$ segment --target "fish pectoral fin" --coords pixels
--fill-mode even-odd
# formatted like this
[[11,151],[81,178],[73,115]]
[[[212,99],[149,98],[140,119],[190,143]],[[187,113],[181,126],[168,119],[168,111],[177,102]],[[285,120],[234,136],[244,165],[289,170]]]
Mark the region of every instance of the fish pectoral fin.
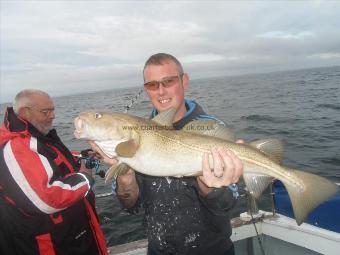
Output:
[[171,108],[167,110],[159,113],[155,116],[152,120],[158,124],[158,125],[163,126],[170,128],[174,127],[172,126],[175,115],[177,111],[177,109],[175,108]]
[[244,173],[243,175],[244,181],[248,190],[251,195],[257,199],[260,197],[263,192],[273,180],[274,178],[270,176],[266,175],[255,174],[249,173]]
[[127,164],[123,163],[120,163],[120,164],[112,166],[108,169],[105,175],[105,183],[113,178],[117,178],[118,176],[126,174],[130,168]]
[[294,214],[297,224],[300,225],[307,217],[309,213],[321,204],[337,193],[339,189],[337,185],[325,178],[309,173],[297,170],[291,169],[286,170],[290,170],[290,174],[296,181],[292,182],[288,181],[293,178],[281,179],[288,192],[291,201]]
[[138,149],[139,145],[134,139],[130,139],[130,140],[119,143],[116,147],[116,152],[118,156],[131,158],[132,157],[134,156]]
[[205,135],[218,138],[225,140],[234,142],[236,140],[234,132],[229,128],[226,127],[222,124],[220,124],[215,121],[211,120],[194,120],[185,125],[182,129],[182,130],[187,132]]
[[280,164],[282,163],[282,160],[284,148],[284,144],[282,140],[274,138],[270,139],[263,139],[250,142],[249,145],[259,150],[265,154],[271,159],[277,163]]

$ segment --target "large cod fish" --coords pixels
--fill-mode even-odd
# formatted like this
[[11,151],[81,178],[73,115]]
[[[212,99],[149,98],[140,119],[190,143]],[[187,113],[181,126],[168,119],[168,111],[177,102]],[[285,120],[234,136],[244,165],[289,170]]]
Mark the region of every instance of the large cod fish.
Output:
[[[94,112],[82,112],[75,120],[75,138],[94,141],[108,157],[118,159],[119,163],[118,167],[112,167],[107,171],[106,178],[123,174],[130,168],[147,175],[158,176],[173,176],[177,177],[188,176],[198,176],[202,174],[202,157],[204,152],[209,152],[213,146],[223,146],[234,152],[243,162],[244,170],[243,178],[250,193],[253,197],[258,198],[274,178],[284,183],[290,197],[297,224],[301,224],[312,210],[338,192],[337,185],[322,177],[309,173],[289,168],[281,165],[283,146],[281,140],[271,139],[260,140],[247,144],[234,144],[232,134],[223,126],[207,121],[192,121],[181,130],[172,130],[172,122],[175,112],[174,108],[161,113],[151,120],[129,115],[124,113]],[[212,157],[209,161],[212,167]]]

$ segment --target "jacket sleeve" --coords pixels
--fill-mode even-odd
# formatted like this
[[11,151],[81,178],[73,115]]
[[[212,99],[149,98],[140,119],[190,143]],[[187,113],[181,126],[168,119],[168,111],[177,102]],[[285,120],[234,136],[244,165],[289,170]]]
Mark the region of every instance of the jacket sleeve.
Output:
[[198,185],[196,188],[197,188],[199,194],[199,198],[202,204],[210,211],[214,214],[220,216],[228,215],[236,203],[237,200],[233,194],[233,193],[228,187],[216,188],[215,188],[205,196],[201,195],[200,193]]
[[[32,137],[29,139],[14,139],[7,143],[4,149],[4,153],[6,164],[13,179],[32,204],[42,212],[49,214],[57,212],[67,208],[86,196],[90,190],[94,182],[91,176],[81,173],[74,173],[63,176],[56,176],[54,170],[52,169],[58,166],[52,166],[47,157],[39,153],[37,147],[37,140]],[[19,198],[15,200],[20,203],[21,199]]]

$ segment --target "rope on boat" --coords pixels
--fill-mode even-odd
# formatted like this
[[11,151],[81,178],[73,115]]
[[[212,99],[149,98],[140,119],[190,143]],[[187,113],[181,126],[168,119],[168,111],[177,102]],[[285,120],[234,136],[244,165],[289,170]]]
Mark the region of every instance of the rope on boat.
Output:
[[[245,195],[247,202],[247,210],[251,217],[251,221],[253,224],[256,234],[257,240],[261,250],[262,255],[265,255],[265,253],[262,240],[258,232],[257,226],[256,225],[256,221],[253,214],[256,213],[257,215],[258,211],[258,208],[256,202],[256,201],[252,196],[247,188],[245,188],[244,191],[245,191]],[[272,187],[272,184],[271,185]]]
[[255,220],[251,211],[250,210],[251,219],[252,217],[252,222],[254,226],[256,233],[257,238],[262,254],[265,255],[265,253],[261,237],[260,236],[257,229]]

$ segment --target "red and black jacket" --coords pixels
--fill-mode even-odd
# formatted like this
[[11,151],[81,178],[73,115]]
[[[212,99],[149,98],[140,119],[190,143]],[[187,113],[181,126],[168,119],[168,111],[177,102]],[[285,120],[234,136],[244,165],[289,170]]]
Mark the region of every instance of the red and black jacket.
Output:
[[83,173],[79,173],[73,156],[61,141],[55,130],[51,130],[45,137],[29,123],[17,117],[12,108],[8,108],[3,125],[0,130],[0,254],[42,254],[46,255],[107,254],[105,239],[100,227],[95,209],[94,195],[91,189],[94,183],[92,177]]

